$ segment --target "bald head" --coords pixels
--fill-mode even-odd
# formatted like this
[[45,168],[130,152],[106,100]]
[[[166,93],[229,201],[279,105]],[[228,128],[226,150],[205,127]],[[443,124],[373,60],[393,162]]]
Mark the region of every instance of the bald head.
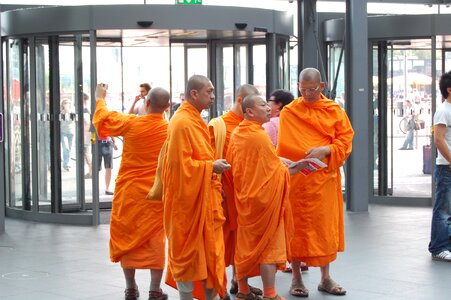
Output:
[[320,73],[317,69],[313,68],[307,68],[303,70],[302,70],[299,75],[299,82],[306,81],[311,81],[319,83],[321,82],[321,77]]
[[246,110],[255,107],[257,100],[258,100],[262,97],[260,96],[255,94],[251,94],[251,95],[246,96],[243,100],[241,104],[242,110],[245,114],[246,112]]
[[236,93],[237,97],[241,97],[243,99],[247,96],[253,94],[259,94],[259,92],[257,88],[254,85],[250,84],[243,84],[237,89]]
[[185,98],[191,98],[190,91],[195,90],[195,91],[199,91],[211,81],[205,76],[201,75],[194,75],[189,78],[187,85],[185,94]]
[[146,98],[148,102],[149,100],[150,106],[150,112],[153,113],[162,113],[167,109],[170,97],[169,92],[164,89],[160,87],[156,87],[152,89],[151,89]]
[[258,89],[254,86],[250,84],[243,84],[236,90],[235,99],[236,99],[231,109],[232,111],[238,115],[243,116],[242,105],[243,99],[249,95],[256,94],[258,95],[259,93]]
[[262,96],[256,94],[252,94],[245,97],[242,102],[242,108],[244,115],[244,119],[254,121],[263,124],[269,121],[270,117],[270,108],[268,104]]

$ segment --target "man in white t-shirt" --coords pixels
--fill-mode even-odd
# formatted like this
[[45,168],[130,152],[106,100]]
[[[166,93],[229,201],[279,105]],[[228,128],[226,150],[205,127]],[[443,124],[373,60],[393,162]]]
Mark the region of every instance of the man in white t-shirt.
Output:
[[147,114],[145,106],[145,102],[147,94],[148,94],[151,89],[151,86],[147,83],[143,83],[139,85],[140,89],[140,94],[136,96],[134,101],[131,107],[130,106],[129,114],[145,115]]
[[434,139],[438,152],[436,163],[435,175],[436,191],[435,196],[436,200],[434,204],[431,227],[431,239],[429,245],[429,249],[433,260],[447,261],[451,263],[451,244],[450,240],[451,228],[451,199],[449,195],[451,191],[451,71],[442,75],[440,81],[439,85],[441,93],[445,101],[438,107],[434,117]]

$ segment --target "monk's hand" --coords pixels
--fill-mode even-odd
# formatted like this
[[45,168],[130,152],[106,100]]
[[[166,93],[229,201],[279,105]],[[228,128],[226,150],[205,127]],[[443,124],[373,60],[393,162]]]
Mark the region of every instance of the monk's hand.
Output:
[[330,146],[322,146],[318,147],[312,148],[306,151],[306,158],[317,158],[321,160],[323,160],[325,157],[330,155],[331,151]]
[[284,165],[287,167],[288,167],[294,162],[289,159],[281,157],[279,157],[281,161],[283,164]]
[[226,171],[230,169],[231,165],[227,163],[228,162],[224,159],[219,159],[213,162],[213,172],[217,174],[221,174]]
[[291,163],[288,167],[289,173],[290,175],[294,175],[301,171],[302,169],[309,168],[309,163],[305,161],[297,161],[299,162]]

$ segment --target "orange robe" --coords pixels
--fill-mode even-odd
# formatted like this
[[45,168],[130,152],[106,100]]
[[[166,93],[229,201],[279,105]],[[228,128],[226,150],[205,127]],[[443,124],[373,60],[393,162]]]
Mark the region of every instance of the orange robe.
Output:
[[243,120],[232,134],[228,151],[227,160],[232,166],[232,170],[236,205],[238,214],[237,243],[235,257],[235,266],[237,279],[259,275],[259,264],[276,264],[278,269],[284,269],[287,258],[288,243],[291,239],[293,231],[292,215],[288,197],[289,193],[289,175],[287,167],[282,164],[266,132],[260,124],[247,120]]
[[152,201],[146,200],[147,193],[153,184],[157,165],[157,159],[161,148],[167,136],[168,123],[163,118],[163,114],[151,114],[143,116],[124,114],[115,111],[109,112],[103,100],[99,100],[93,119],[93,123],[100,135],[111,136],[124,136],[124,141],[121,164],[116,181],[110,224],[110,259],[114,262],[121,262],[122,268],[147,269],[163,269],[165,261],[165,236],[163,226],[163,206],[161,201]]
[[[225,262],[226,266],[233,265],[234,263],[234,259],[236,243],[237,217],[237,213],[234,198],[233,184],[231,172],[226,172],[221,175],[222,186],[225,196],[225,198],[222,204],[226,220],[223,226],[223,230],[225,249]],[[242,117],[230,111],[219,117],[223,119],[226,126],[226,134],[222,157],[223,158],[227,158],[227,151],[231,135],[233,131],[243,119]],[[212,146],[215,150],[215,143],[214,136],[211,129],[210,132],[212,139]],[[216,155],[216,159],[218,159],[219,155]]]
[[221,205],[221,185],[217,177],[213,172],[214,152],[211,146],[208,128],[198,111],[189,102],[185,101],[170,120],[168,131],[167,147],[162,170],[164,214],[164,225],[168,240],[168,266],[166,282],[174,287],[174,282],[195,282],[195,290],[193,294],[196,298],[204,298],[204,293],[202,287],[198,282],[206,280],[206,288],[213,288],[220,296],[224,296],[226,283],[224,257],[224,243],[222,231],[222,225],[225,220]]
[[305,176],[299,173],[291,177],[290,201],[293,213],[295,228],[295,235],[291,243],[292,258],[297,260],[305,262],[310,266],[323,266],[336,259],[336,253],[344,251],[344,206],[341,188],[341,177],[339,169],[351,152],[354,132],[346,113],[334,102],[322,96],[320,100],[310,104],[300,97],[281,110],[277,152],[279,156],[296,161],[305,157],[305,152],[314,147],[329,145],[332,153],[323,160],[329,166]]

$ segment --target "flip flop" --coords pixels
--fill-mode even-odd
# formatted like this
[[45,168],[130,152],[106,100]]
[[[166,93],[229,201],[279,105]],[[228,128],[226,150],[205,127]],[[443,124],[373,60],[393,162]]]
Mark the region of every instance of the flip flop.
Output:
[[295,297],[308,297],[309,295],[309,291],[305,286],[303,282],[301,280],[301,282],[295,285],[292,284],[289,291],[290,295],[294,296]]
[[328,278],[318,285],[318,290],[324,292],[334,295],[340,295],[338,296],[344,295],[346,294],[346,290],[343,289],[340,285],[330,278]]
[[256,295],[251,292],[249,294],[245,294],[239,293],[236,294],[236,299],[249,300],[261,300],[261,297]]
[[267,297],[263,297],[263,300],[286,300],[285,298],[278,295],[275,296],[277,297],[271,298]]

